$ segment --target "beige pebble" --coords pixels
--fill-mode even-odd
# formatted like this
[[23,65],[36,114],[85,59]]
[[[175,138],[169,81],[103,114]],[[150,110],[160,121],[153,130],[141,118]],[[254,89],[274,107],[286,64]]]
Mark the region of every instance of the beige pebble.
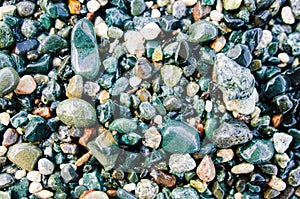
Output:
[[156,127],[153,126],[146,130],[146,131],[144,135],[144,137],[143,141],[142,141],[144,145],[154,149],[157,149],[159,146],[161,142],[162,138],[161,134],[158,131]]
[[83,78],[79,75],[74,75],[70,80],[66,90],[66,96],[69,98],[81,98],[83,91]]
[[52,64],[55,68],[56,67],[60,66],[61,62],[62,62],[60,58],[56,57],[54,58],[53,59]]
[[5,125],[6,127],[10,122],[10,116],[7,112],[3,112],[1,113],[0,114],[0,120],[1,124]]
[[220,52],[224,47],[226,43],[226,40],[224,36],[222,36],[218,37],[217,39],[215,39],[213,43],[211,43],[210,47],[214,49],[216,52]]
[[290,59],[288,54],[284,52],[285,53],[280,53],[278,54],[278,58],[279,58],[281,62],[286,63],[290,60],[288,59]]
[[286,6],[282,8],[281,15],[283,22],[287,24],[294,24],[295,22],[295,18],[293,14],[292,9],[288,6]]
[[106,23],[105,22],[101,22],[96,24],[96,22],[94,28],[95,30],[95,34],[99,37],[108,38],[108,27]]
[[42,190],[43,188],[41,184],[42,183],[36,182],[31,182],[29,186],[29,192],[33,194],[34,193],[36,193]]
[[197,168],[196,172],[198,176],[202,181],[207,182],[211,181],[215,178],[216,174],[215,166],[214,165],[211,159],[208,155],[205,155],[203,159],[201,161],[198,167]]
[[110,99],[110,95],[109,92],[105,91],[107,90],[102,90],[99,95],[98,99],[100,100],[100,103],[104,103],[108,100]]
[[30,171],[26,174],[28,175],[26,176],[29,181],[36,182],[40,182],[41,180],[41,175],[39,171]]
[[75,166],[77,167],[81,166],[88,161],[92,154],[90,153],[92,152],[89,152],[85,154],[76,161]]
[[154,122],[155,123],[159,125],[162,124],[162,116],[160,115],[156,115],[158,116],[155,116],[153,120]]
[[35,192],[35,196],[36,196],[41,199],[46,199],[51,198],[54,194],[50,191],[46,190],[42,190],[40,191],[36,193]]
[[87,4],[87,8],[89,12],[95,12],[99,9],[101,5],[100,4],[97,0],[90,0],[92,1],[88,1]]
[[220,22],[223,18],[224,15],[216,10],[214,10],[210,12],[210,19],[213,21]]
[[187,84],[186,90],[187,96],[192,97],[194,97],[197,93],[198,92],[200,87],[199,86],[196,82],[191,82]]
[[129,192],[131,192],[135,190],[136,188],[136,184],[134,183],[131,183],[124,185],[123,189],[124,189]]
[[254,169],[254,165],[249,163],[243,163],[236,165],[232,167],[231,172],[235,174],[246,174],[251,173]]
[[14,11],[16,10],[16,6],[14,5],[3,5],[5,6],[1,6],[0,9],[0,20],[2,20],[4,15],[6,14],[13,15]]
[[151,12],[151,17],[154,18],[160,18],[161,16],[161,14],[159,10],[157,9],[153,9]]
[[295,192],[295,194],[296,196],[300,197],[300,187],[298,187]]
[[273,174],[269,182],[268,183],[269,186],[273,189],[278,190],[276,191],[281,191],[285,190],[286,186],[286,184],[282,179],[277,177],[274,175]]
[[243,199],[243,194],[239,192],[238,192],[234,194],[234,199]]
[[22,170],[24,169],[16,171],[14,176],[16,180],[20,180],[22,178],[26,176],[26,170]]
[[227,162],[233,159],[234,155],[234,153],[232,149],[220,149],[219,151],[218,149],[216,156],[217,154],[217,156],[222,158],[222,162],[225,163],[223,162]]
[[37,86],[37,85],[33,77],[29,75],[24,75],[24,76],[20,78],[19,84],[18,84],[16,89],[13,91],[17,94],[23,95],[27,95],[33,93],[35,90]]
[[207,183],[198,179],[196,180],[191,180],[190,182],[190,186],[194,188],[200,193],[202,193],[206,191],[208,185],[207,184]]

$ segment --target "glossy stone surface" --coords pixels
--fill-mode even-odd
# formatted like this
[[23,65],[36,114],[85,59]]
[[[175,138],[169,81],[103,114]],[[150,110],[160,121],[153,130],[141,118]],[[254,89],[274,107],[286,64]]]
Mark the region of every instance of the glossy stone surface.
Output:
[[11,46],[14,42],[15,41],[12,30],[11,29],[7,24],[1,21],[0,24],[0,49],[5,48]]
[[209,22],[205,21],[200,21],[192,24],[189,29],[189,41],[195,43],[200,43],[213,40],[218,37],[218,31],[217,27],[213,24]]
[[9,67],[6,67],[0,70],[0,97],[2,97],[11,92],[16,88],[19,82],[20,78],[18,74],[13,68]]
[[98,74],[100,70],[100,58],[98,50],[96,38],[94,30],[93,25],[90,21],[85,18],[79,20],[73,28],[71,36],[71,62],[73,67],[76,74],[80,75],[89,80],[94,79]]
[[38,48],[38,52],[41,54],[49,53],[53,53],[54,52],[68,47],[68,42],[63,38],[55,34],[52,34],[43,39]]

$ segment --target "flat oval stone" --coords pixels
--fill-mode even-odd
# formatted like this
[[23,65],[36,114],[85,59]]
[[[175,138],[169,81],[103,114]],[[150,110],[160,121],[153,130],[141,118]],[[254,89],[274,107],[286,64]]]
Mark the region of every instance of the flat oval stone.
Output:
[[217,38],[218,34],[218,30],[216,26],[210,22],[203,20],[201,21],[199,21],[192,24],[189,29],[189,41],[193,43],[200,43],[213,40]]
[[93,79],[98,75],[100,68],[100,59],[97,42],[93,25],[87,18],[83,18],[77,22],[74,27],[72,31],[71,38],[71,62],[73,67],[76,74],[80,75],[89,80]]
[[254,140],[253,140],[248,144],[244,146],[240,147],[240,153],[243,158],[248,162],[252,164],[260,164],[268,162],[273,156],[274,154],[274,148],[272,142],[268,140],[262,140],[256,139]]
[[0,70],[0,81],[1,79],[0,86],[0,97],[2,97],[11,92],[16,88],[19,82],[20,78],[18,74],[13,68],[9,67],[6,67]]
[[137,129],[137,125],[136,122],[133,121],[129,119],[125,118],[119,118],[121,119],[116,119],[109,125],[109,129],[112,130],[119,131],[117,132],[123,133],[127,133],[135,131]]
[[7,154],[8,159],[15,164],[23,169],[30,171],[32,171],[34,168],[36,164],[38,159],[42,156],[42,152],[41,149],[34,145],[30,143],[19,143],[21,144],[16,144],[10,147]]
[[92,106],[92,105],[85,101],[80,99],[75,98],[71,98],[60,102],[56,110],[57,115],[60,120],[65,124],[70,126],[81,127],[87,127],[91,126],[95,123],[97,119],[95,110]]
[[200,150],[200,141],[199,132],[194,128],[183,122],[171,120],[167,122],[165,127],[162,131],[163,140],[162,143],[162,147],[167,151],[171,153],[194,153]]

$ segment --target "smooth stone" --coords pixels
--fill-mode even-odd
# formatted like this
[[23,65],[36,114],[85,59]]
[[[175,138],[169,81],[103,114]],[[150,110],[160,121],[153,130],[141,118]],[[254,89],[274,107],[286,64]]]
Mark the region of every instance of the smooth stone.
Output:
[[180,111],[181,107],[182,107],[182,103],[180,98],[176,96],[170,95],[168,96],[164,99],[163,104],[166,110],[171,111]]
[[71,126],[80,127],[89,127],[93,125],[96,121],[97,120],[96,113],[96,112],[93,106],[89,103],[83,100],[75,98],[71,98],[63,101],[58,104],[56,111],[58,117],[61,121],[67,125]]
[[188,154],[171,154],[169,160],[169,166],[172,172],[180,173],[184,173],[192,170],[196,167],[196,163],[194,159]]
[[252,164],[259,164],[266,163],[273,157],[274,153],[274,149],[273,144],[271,141],[267,140],[263,140],[253,139],[251,142],[239,148],[241,156],[248,162]]
[[36,142],[41,141],[47,138],[49,135],[51,131],[48,125],[47,126],[47,121],[43,118],[39,116],[37,116],[31,119],[26,127],[26,129],[24,135],[24,139],[30,142]]
[[212,140],[215,145],[220,148],[229,148],[229,147],[249,142],[253,137],[253,136],[246,124],[238,120],[232,120],[234,121],[223,122],[217,129],[213,134]]
[[166,123],[165,127],[161,132],[163,137],[162,146],[165,150],[171,153],[194,153],[200,150],[200,141],[199,132],[194,128],[183,122],[172,120],[171,120]]
[[10,147],[7,154],[8,159],[15,164],[23,169],[30,171],[31,171],[34,169],[37,162],[40,157],[42,156],[42,152],[40,148],[32,144],[28,143],[19,143],[21,144],[16,144]]
[[239,64],[243,66],[247,67],[251,64],[252,60],[252,56],[250,50],[249,52],[249,48],[245,45],[239,44],[234,47],[227,52],[227,56],[235,61]]
[[153,40],[157,38],[161,31],[160,27],[154,22],[150,22],[141,29],[140,32],[146,41],[147,40]]
[[109,38],[113,38],[118,39],[122,38],[124,32],[123,31],[123,30],[117,27],[112,26],[108,28],[108,30],[107,34]]
[[146,58],[142,57],[138,59],[136,63],[134,68],[135,76],[136,76],[142,79],[147,79],[151,77],[152,73],[152,68],[151,64]]
[[41,173],[40,175],[39,171],[29,171],[26,176],[26,177],[29,181],[36,182],[41,182]]
[[282,8],[281,12],[281,16],[284,23],[289,24],[294,24],[295,22],[295,18],[292,11],[291,7],[287,6],[286,6]]
[[0,191],[0,198],[5,199],[11,199],[11,192]]
[[243,163],[236,165],[232,167],[231,172],[235,174],[246,174],[250,173],[254,171],[254,165],[249,163]]
[[198,192],[197,194],[196,190],[190,187],[177,187],[173,189],[170,195],[172,199],[181,199],[185,198],[194,199],[199,199]]
[[156,114],[156,111],[154,107],[148,102],[142,102],[139,106],[140,114],[141,118],[143,118],[147,120],[151,120]]
[[136,196],[129,192],[124,189],[120,188],[118,188],[117,191],[116,196],[120,199],[136,199]]
[[286,186],[286,184],[282,179],[277,177],[274,175],[273,174],[269,182],[268,183],[269,186],[273,189],[278,190],[276,191],[281,191],[285,190]]
[[71,36],[71,62],[75,73],[89,80],[94,79],[98,74],[100,70],[100,58],[98,50],[98,46],[93,25],[87,18],[83,18],[77,22],[73,28]]
[[272,105],[270,107],[275,111],[273,112],[284,114],[288,113],[293,107],[294,106],[294,102],[290,99],[289,95],[285,94],[283,95],[278,95],[273,98],[270,104]]
[[9,128],[4,132],[3,137],[2,145],[6,147],[10,146],[16,143],[19,137],[18,134],[15,129],[11,128]]
[[203,159],[201,161],[198,167],[197,168],[196,172],[198,176],[201,180],[205,182],[209,182],[213,180],[216,176],[216,170],[213,162],[212,161],[211,157],[207,155],[205,155]]
[[111,90],[111,95],[113,96],[117,96],[119,95],[126,90],[129,84],[129,80],[125,77],[122,77],[118,79],[117,80],[113,86],[113,88]]
[[290,80],[286,75],[280,74],[279,74],[269,80],[263,87],[263,92],[264,96],[268,101],[276,96],[281,94],[285,92],[289,89],[290,85]]
[[32,62],[27,65],[25,71],[27,73],[34,73],[47,74],[49,70],[49,65],[51,56],[48,54],[43,55],[37,62]]
[[0,69],[2,69],[6,67],[10,67],[15,68],[15,63],[13,59],[6,53],[2,51],[0,51]]
[[1,175],[0,173],[0,187],[1,189],[11,186],[14,182],[14,180],[12,176],[6,173],[2,173]]
[[78,176],[73,165],[69,164],[64,165],[61,169],[61,176],[64,182],[67,183],[68,183],[73,180],[77,177],[78,177]]
[[86,3],[87,7],[87,8],[89,12],[95,12],[99,9],[101,5],[100,4],[97,0],[92,0]]
[[296,187],[300,185],[300,168],[298,165],[298,167],[290,171],[290,173],[289,173],[287,181],[288,181],[288,184],[294,187]]
[[121,133],[126,133],[133,132],[137,129],[137,125],[135,121],[125,118],[114,119],[110,124],[109,127],[110,130],[114,130]]
[[34,13],[36,4],[30,1],[22,1],[16,4],[16,5],[18,13],[21,17],[28,17],[32,15]]
[[172,7],[172,14],[175,18],[179,19],[186,15],[186,6],[185,2],[181,1],[175,1]]
[[275,197],[279,196],[280,192],[274,189],[268,188],[270,189],[268,189],[264,192],[264,196],[263,194],[264,199],[268,199],[277,198]]
[[242,2],[242,0],[224,0],[223,2],[223,6],[225,10],[234,10],[239,8]]
[[293,138],[292,136],[285,133],[275,133],[273,136],[274,147],[277,152],[279,153],[283,153],[289,148],[291,141],[292,143]]
[[135,195],[139,198],[155,199],[157,194],[158,194],[159,190],[159,186],[154,182],[150,180],[146,179],[141,179],[138,183],[135,191]]
[[30,39],[31,38],[35,37],[38,31],[38,22],[35,21],[30,19],[25,19],[21,26],[21,32],[25,37]]
[[19,127],[26,124],[28,121],[28,117],[27,119],[28,113],[25,111],[21,111],[19,112],[13,116],[10,120],[11,124],[14,128],[18,128]]
[[217,38],[218,34],[218,30],[216,26],[212,23],[204,20],[203,21],[199,21],[192,24],[189,29],[189,41],[193,43],[200,43],[213,40]]
[[0,24],[0,49],[9,47],[10,46],[14,43],[15,40],[14,37],[13,33],[10,27],[5,23],[1,21]]
[[90,192],[89,192],[82,197],[79,198],[83,199],[109,199],[109,198],[105,192],[99,191],[92,191]]
[[69,98],[81,98],[83,93],[83,78],[79,75],[74,75],[70,80],[66,90],[66,96]]
[[0,70],[0,80],[1,78],[0,87],[0,97],[2,97],[11,92],[16,88],[19,82],[20,78],[18,74],[13,68],[9,67],[6,67]]
[[52,34],[43,39],[38,48],[38,52],[41,54],[52,53],[60,50],[66,48],[68,48],[68,43],[64,38],[59,36],[55,34]]
[[152,169],[150,175],[154,180],[157,184],[168,187],[173,187],[176,183],[176,177],[174,175],[168,174],[168,173],[161,170]]
[[261,164],[263,165],[259,165],[259,167],[261,170],[263,172],[270,175],[277,175],[278,171],[278,169],[276,165],[272,164]]
[[144,12],[146,8],[146,4],[145,4],[144,0],[132,0],[130,3],[130,9],[131,7],[130,11],[132,16],[136,16],[140,15]]
[[35,90],[37,86],[37,85],[33,77],[29,75],[25,75],[21,77],[19,82],[15,90],[13,91],[17,94],[24,95],[32,94]]
[[187,96],[192,97],[194,97],[198,92],[200,88],[198,84],[194,82],[191,82],[187,85],[186,90]]
[[217,156],[222,158],[222,163],[227,162],[233,159],[234,155],[234,154],[233,150],[229,148],[230,149],[222,149],[218,150],[216,154]]
[[288,165],[288,164],[291,160],[287,154],[285,153],[277,153],[279,154],[275,154],[274,157],[274,161],[280,168],[285,169]]
[[46,13],[52,18],[56,19],[58,18],[63,19],[68,18],[70,14],[69,15],[69,10],[67,6],[67,4],[63,3],[49,3],[46,8],[47,9],[43,9],[45,12]]
[[164,65],[161,69],[161,74],[163,82],[170,88],[175,86],[179,81],[182,75],[182,69],[174,65]]
[[36,193],[42,190],[43,188],[41,183],[39,182],[31,182],[28,189],[29,189],[29,193]]
[[54,171],[55,167],[54,163],[49,160],[50,159],[45,158],[41,158],[38,162],[38,168],[39,172],[43,175],[51,175]]

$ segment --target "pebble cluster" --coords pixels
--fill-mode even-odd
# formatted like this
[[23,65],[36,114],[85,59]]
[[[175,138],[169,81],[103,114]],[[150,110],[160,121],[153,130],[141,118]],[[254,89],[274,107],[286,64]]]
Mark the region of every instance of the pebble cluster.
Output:
[[205,199],[209,198],[226,199],[300,199],[300,114],[299,109],[300,89],[300,0],[67,0],[1,0],[0,6],[0,199],[16,198],[43,199],[49,198],[62,199],[76,198],[85,199]]

